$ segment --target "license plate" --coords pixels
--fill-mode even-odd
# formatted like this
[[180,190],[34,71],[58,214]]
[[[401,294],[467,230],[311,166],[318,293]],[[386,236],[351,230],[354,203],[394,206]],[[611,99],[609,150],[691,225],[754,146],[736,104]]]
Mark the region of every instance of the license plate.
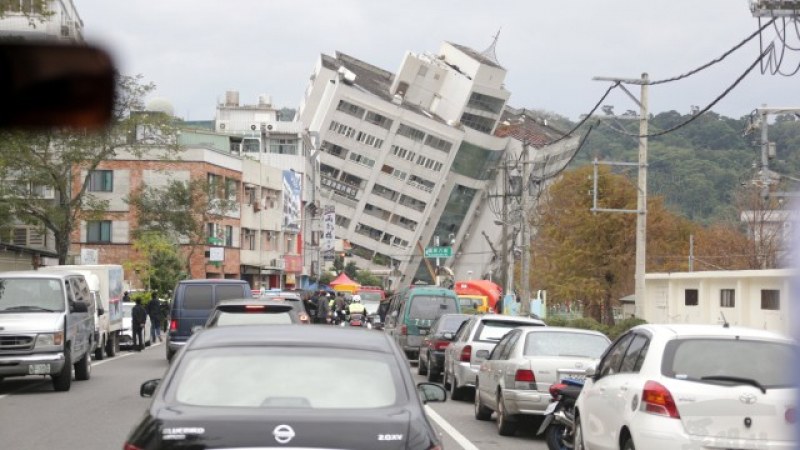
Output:
[[559,402],[557,401],[553,401],[555,402],[551,402],[545,410],[544,413],[544,415],[548,415],[553,413],[557,407]]
[[33,364],[28,366],[28,373],[31,375],[41,375],[50,374],[50,364]]

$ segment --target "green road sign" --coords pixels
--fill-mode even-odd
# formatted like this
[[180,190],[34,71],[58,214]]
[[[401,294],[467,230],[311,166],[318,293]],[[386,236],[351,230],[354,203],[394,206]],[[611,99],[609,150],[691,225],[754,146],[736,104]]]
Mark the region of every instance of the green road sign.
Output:
[[443,247],[426,247],[424,251],[424,256],[427,258],[448,258],[452,256],[452,248],[449,246],[445,246]]

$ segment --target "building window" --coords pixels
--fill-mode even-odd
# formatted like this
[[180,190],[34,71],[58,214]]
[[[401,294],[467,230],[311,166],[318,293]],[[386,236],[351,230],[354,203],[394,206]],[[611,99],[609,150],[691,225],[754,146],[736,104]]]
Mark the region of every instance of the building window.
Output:
[[476,130],[485,133],[490,133],[495,124],[495,120],[471,114],[466,112],[462,114],[461,123],[465,126]]
[[735,289],[722,289],[720,292],[720,306],[723,307],[731,308],[735,307]]
[[100,220],[98,221],[89,221],[87,224],[87,242],[94,243],[111,243],[111,230],[112,222],[109,220]]
[[698,289],[685,289],[685,306],[698,306],[699,304]]
[[398,129],[397,134],[404,136],[416,141],[422,142],[425,137],[425,133],[422,131],[404,124],[400,124]]
[[761,310],[780,310],[780,290],[761,290]]
[[365,120],[366,121],[381,127],[385,129],[390,129],[394,121],[380,114],[370,111],[368,111],[366,115]]
[[424,144],[435,149],[443,151],[447,153],[451,150],[452,146],[450,142],[440,138],[428,134]]
[[242,247],[247,250],[256,250],[256,230],[244,228],[242,230],[243,239],[243,243]]
[[91,192],[113,192],[113,170],[92,170],[89,175],[89,183],[88,190]]
[[222,176],[211,173],[208,173],[207,178],[209,196],[212,198],[220,198],[222,187]]
[[473,108],[478,109],[492,113],[499,114],[502,110],[505,101],[503,99],[473,92],[468,102],[467,106]]
[[238,188],[238,184],[237,180],[233,179],[226,179],[225,190],[225,199],[232,201],[236,201],[237,199]]
[[336,109],[338,110],[355,117],[362,119],[364,116],[366,110],[359,106],[355,105],[341,99]]
[[297,143],[297,139],[270,139],[270,153],[274,154],[293,155],[298,155]]
[[34,14],[43,14],[45,2],[38,2],[34,0],[8,0],[0,3],[5,7],[5,12],[27,13]]
[[357,163],[371,168],[375,165],[375,161],[371,159],[356,153],[351,153],[349,159]]
[[233,245],[233,227],[229,225],[225,225],[225,246],[230,247],[234,246]]
[[399,146],[393,145],[391,149],[393,155],[406,160],[413,161],[416,155],[416,153]]

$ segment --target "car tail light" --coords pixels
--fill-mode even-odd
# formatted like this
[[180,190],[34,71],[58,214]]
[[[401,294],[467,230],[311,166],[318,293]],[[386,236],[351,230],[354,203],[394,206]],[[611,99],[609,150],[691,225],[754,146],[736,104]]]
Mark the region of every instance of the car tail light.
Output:
[[460,354],[459,361],[462,362],[469,362],[471,361],[471,357],[472,349],[470,345],[465,345],[467,346],[464,346]]
[[434,349],[438,351],[439,351],[443,350],[449,346],[451,342],[446,340],[437,340],[435,341],[434,342]]
[[787,423],[791,424],[795,424],[796,422],[796,410],[794,407],[790,407],[786,409],[785,415],[785,419]]
[[402,325],[400,328],[400,335],[406,335],[408,334],[408,330],[407,325]]
[[669,390],[661,384],[654,381],[647,381],[644,387],[642,395],[642,404],[641,409],[646,412],[653,414],[667,416],[671,418],[680,418],[677,407]]
[[518,369],[515,374],[515,381],[526,382],[535,382],[535,378],[534,374],[531,370],[527,369]]
[[143,450],[142,448],[134,445],[130,443],[126,443],[123,448],[123,450]]
[[245,311],[249,312],[252,311],[262,311],[266,308],[265,307],[264,305],[245,305]]
[[169,326],[170,331],[177,331],[178,329],[178,323],[177,319],[172,319],[170,322],[170,328]]
[[560,391],[566,387],[568,385],[561,383],[557,383],[559,384],[554,384],[550,386],[549,391],[550,394],[553,399],[556,399],[559,395]]

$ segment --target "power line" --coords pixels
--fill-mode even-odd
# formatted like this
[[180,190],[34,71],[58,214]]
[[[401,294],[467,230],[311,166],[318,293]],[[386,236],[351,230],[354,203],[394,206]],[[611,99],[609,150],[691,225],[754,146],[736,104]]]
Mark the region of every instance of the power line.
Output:
[[551,145],[561,141],[569,137],[587,121],[597,110],[613,89],[617,88],[621,84],[620,80],[609,86],[609,87],[588,114],[587,114],[571,129],[567,133],[560,137],[554,140],[547,143],[546,145]]
[[722,61],[728,56],[743,46],[757,36],[761,36],[762,31],[776,22],[777,18],[774,18],[762,26],[753,33],[717,58],[690,71],[674,77],[660,80],[650,81],[648,85],[657,85],[680,80],[693,75],[709,67]]

